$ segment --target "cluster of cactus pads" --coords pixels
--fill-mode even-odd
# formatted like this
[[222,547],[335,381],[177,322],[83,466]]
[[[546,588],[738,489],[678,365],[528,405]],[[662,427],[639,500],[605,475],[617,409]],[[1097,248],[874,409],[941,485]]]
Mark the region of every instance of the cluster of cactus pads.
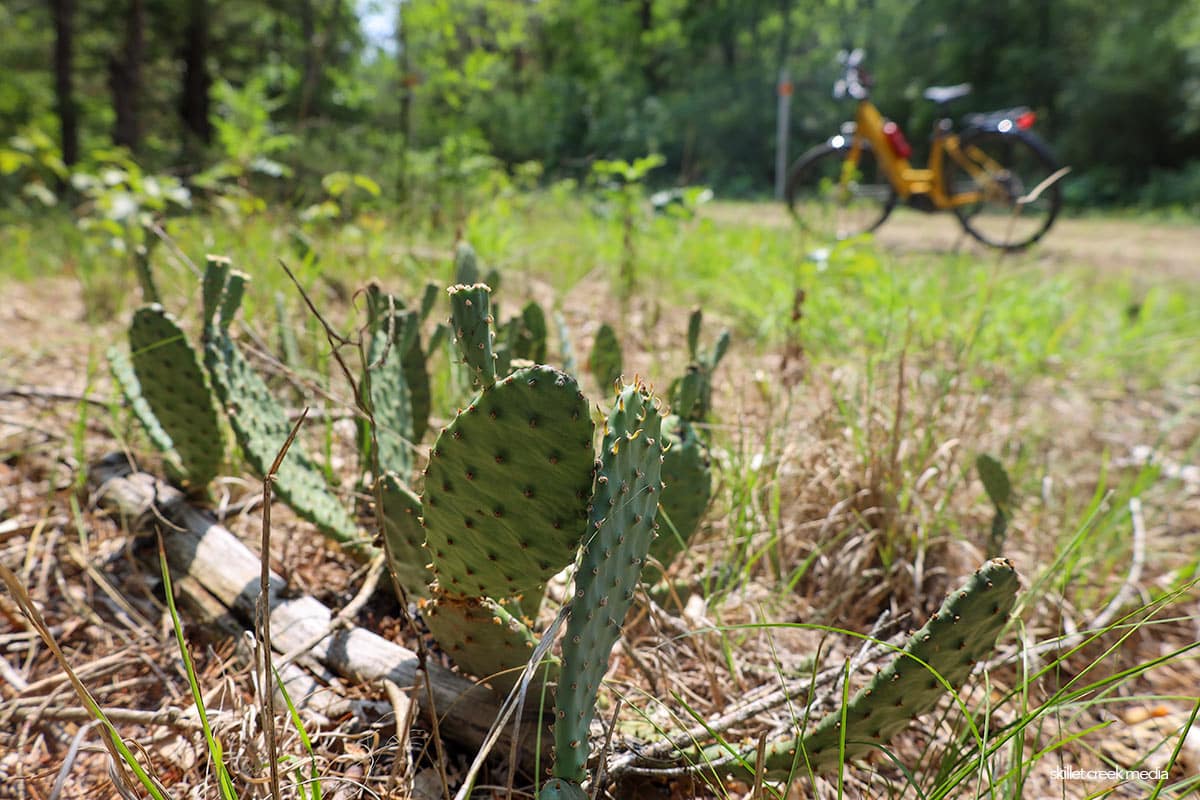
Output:
[[[959,691],[977,662],[990,654],[1014,606],[1019,577],[1008,559],[992,559],[975,572],[909,640],[905,647],[846,705],[795,736],[787,736],[739,751],[725,743],[678,755],[679,760],[693,761],[718,782],[731,778],[789,781],[800,775],[834,772],[845,760],[861,757],[885,745],[912,721],[935,708],[948,692]],[[589,595],[590,587],[620,580],[604,562],[594,569],[594,578],[581,566],[576,580],[586,588],[576,590],[559,683],[555,728],[556,758],[553,777],[540,791],[538,800],[582,800],[587,797],[581,785],[586,776],[579,750],[584,754],[592,711],[580,704],[594,702],[594,695],[586,694],[595,676],[594,664],[606,663],[611,641],[595,635],[594,614],[608,620],[598,596]]]
[[[570,372],[547,365],[547,319],[535,303],[497,327],[490,287],[477,281],[479,264],[465,244],[456,253],[456,274],[469,280],[448,290],[452,316],[424,348],[418,331],[441,293],[428,286],[417,311],[373,285],[366,290],[367,320],[359,403],[372,423],[359,426],[360,458],[375,483],[378,516],[392,573],[407,596],[421,599],[422,614],[433,636],[464,672],[489,680],[498,691],[511,690],[538,643],[533,623],[550,578],[576,564],[560,661],[541,667],[536,679],[555,683],[553,778],[538,793],[543,800],[583,799],[589,752],[589,732],[601,682],[639,581],[656,581],[697,529],[711,496],[709,457],[702,426],[710,414],[713,373],[729,346],[727,331],[705,352],[699,351],[700,311],[691,314],[687,337],[691,365],[670,388],[671,415],[662,415],[659,401],[642,383],[622,384],[620,351],[611,329],[599,336],[590,361],[602,389],[616,385],[616,396],[605,419],[598,453],[588,401]],[[225,456],[217,405],[223,408],[246,460],[259,475],[268,473],[293,424],[228,332],[241,302],[247,280],[223,259],[209,257],[203,284],[202,358],[175,321],[156,303],[137,310],[129,332],[131,359],[111,350],[112,369],[132,408],[183,483],[199,490],[216,475]],[[763,755],[767,778],[784,779],[809,771],[821,773],[879,746],[965,681],[974,663],[989,653],[1013,606],[1017,579],[1011,563],[997,558],[980,569],[847,706],[794,736],[768,743]],[[327,534],[345,543],[363,540],[354,516],[330,489],[318,464],[295,442],[274,477],[278,495]],[[426,358],[449,337],[475,393],[438,433],[429,454],[419,495],[410,488],[414,449],[428,428],[432,400]],[[752,776],[760,753],[725,744],[677,755],[708,766],[714,776]],[[572,360],[561,317],[557,317],[564,359]]]

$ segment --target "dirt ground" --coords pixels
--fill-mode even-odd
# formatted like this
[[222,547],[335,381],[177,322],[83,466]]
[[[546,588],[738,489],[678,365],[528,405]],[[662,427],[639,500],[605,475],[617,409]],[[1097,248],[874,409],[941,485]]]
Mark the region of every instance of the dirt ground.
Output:
[[[164,635],[162,616],[151,616],[158,602],[144,586],[129,602],[145,619],[102,596],[105,585],[123,587],[122,579],[142,573],[123,556],[128,537],[114,521],[98,520],[86,506],[80,515],[62,500],[86,463],[119,446],[105,406],[110,395],[103,348],[120,340],[123,317],[86,327],[78,282],[70,278],[49,278],[30,284],[0,284],[0,558],[27,578],[73,662],[99,690],[104,705],[140,709],[187,706],[188,698],[175,666],[174,643]],[[69,691],[5,594],[0,591],[0,798],[48,798],[58,775],[72,774],[57,797],[115,797],[95,736],[79,753],[71,748],[84,739]],[[1016,257],[1051,269],[1083,265],[1152,282],[1200,281],[1200,226],[1093,219],[1062,219],[1038,248]],[[1187,686],[1194,685],[1195,670],[1179,667],[1179,674],[1167,674],[1141,689],[1180,701],[1097,721],[1113,725],[1109,748],[1120,763],[1132,763],[1141,751],[1188,712]],[[880,231],[877,240],[894,253],[987,252],[962,235],[953,218],[900,210]],[[337,728],[324,732],[321,773],[363,782],[382,766],[375,755],[384,726],[349,732]],[[202,684],[243,696],[232,708],[245,708],[249,682],[245,669],[233,669],[229,643],[216,639],[197,649]],[[704,211],[714,219],[737,219],[782,226],[791,224],[781,205],[717,203]],[[176,737],[194,741],[195,730],[177,720],[148,727],[156,758],[178,753]],[[1194,517],[1151,519],[1151,537],[1167,547],[1166,532],[1194,542]],[[349,598],[331,587],[346,572],[335,563],[307,583],[327,586],[326,602],[335,607]],[[1080,417],[1075,433],[1092,447],[1091,430],[1103,414],[1099,401],[1089,397],[1068,409],[1087,407],[1095,418]],[[194,775],[203,752],[194,748],[176,759],[170,776]],[[96,602],[105,617],[131,616],[126,630],[98,624],[85,610]],[[587,318],[596,298],[580,296],[567,305],[572,325]],[[1118,460],[1127,456],[1130,443],[1144,441],[1140,432],[1110,443]],[[1186,621],[1178,621],[1160,645],[1193,636]],[[253,541],[255,522],[250,518],[228,523],[248,541]],[[1142,736],[1129,732],[1156,719],[1165,727]],[[1190,514],[1196,507],[1200,483],[1192,482],[1186,499]],[[394,617],[361,621],[377,629],[398,626]],[[255,486],[229,483],[235,498],[253,493]],[[120,664],[120,652],[136,650],[138,663]],[[1200,772],[1200,745],[1191,743],[1188,750]],[[110,584],[91,566],[114,569]],[[294,554],[313,554],[320,547],[311,543]],[[1183,443],[1172,451],[1185,458],[1191,446]],[[1049,782],[1039,788],[1054,793],[1063,787]],[[1174,412],[1174,403],[1162,402],[1162,415]],[[1129,402],[1153,403],[1153,399],[1124,398]],[[75,547],[87,537],[90,551]],[[370,795],[346,791],[342,798]],[[62,769],[78,758],[74,771]]]

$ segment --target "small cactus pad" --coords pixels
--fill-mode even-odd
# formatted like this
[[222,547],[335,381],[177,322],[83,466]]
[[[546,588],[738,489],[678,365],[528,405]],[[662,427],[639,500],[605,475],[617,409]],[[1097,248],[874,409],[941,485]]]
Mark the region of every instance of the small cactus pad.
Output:
[[[932,710],[947,692],[942,679],[957,692],[969,676],[976,662],[989,655],[1014,606],[1019,577],[1008,559],[992,559],[975,572],[960,589],[949,596],[935,615],[911,637],[904,650],[878,673],[868,685],[854,696],[845,710],[845,757],[857,758],[883,746],[915,718]],[[785,779],[807,772],[806,762],[816,774],[836,770],[840,764],[839,748],[842,720],[839,710],[823,718],[806,737],[768,745],[765,761],[768,778]],[[746,753],[747,764],[754,764],[755,753]]]
[[588,795],[579,784],[558,778],[552,778],[544,784],[537,794],[537,800],[588,800]]
[[522,369],[481,391],[439,435],[433,447],[425,477],[423,503],[427,541],[441,588],[449,592],[501,598],[536,590],[573,559],[584,528],[593,475],[592,425],[586,401],[573,378],[552,368],[539,366]]
[[540,305],[535,301],[531,301],[522,309],[520,320],[512,346],[514,358],[527,359],[538,364],[545,363],[547,359],[547,347],[548,329],[545,314]]
[[620,380],[623,370],[622,356],[621,349],[614,330],[609,324],[603,323],[598,330],[593,345],[589,362],[590,369],[601,391],[605,393],[611,391],[615,383]]
[[375,425],[374,438],[365,422],[359,426],[360,452],[367,462],[364,467],[371,468],[370,455],[372,441],[377,442],[379,464],[381,471],[393,471],[408,480],[412,465],[413,420],[412,399],[399,349],[401,338],[394,332],[405,325],[402,319],[411,316],[415,322],[415,312],[386,313],[377,321],[368,350],[369,392]]
[[194,487],[202,487],[216,476],[223,458],[223,437],[210,391],[196,353],[178,324],[156,303],[136,311],[129,331],[131,359],[145,401],[169,437],[180,460],[187,481]]
[[423,292],[419,311],[420,319],[423,321],[427,319],[435,306],[437,301],[441,294],[441,287],[436,283],[430,282],[425,285]]
[[[650,555],[667,568],[684,549],[697,529],[711,499],[711,474],[707,450],[691,424],[672,414],[663,420],[663,438],[667,447],[662,468],[664,487],[660,501],[660,509],[667,519],[659,518],[659,535],[650,548]],[[646,575],[647,583],[658,577]]]
[[1010,479],[1007,472],[998,460],[987,454],[979,454],[976,459],[976,467],[981,481],[989,498],[997,509],[1006,512],[1010,508],[1012,499],[1012,488]]
[[140,384],[128,358],[122,350],[114,346],[109,348],[106,353],[113,379],[135,417],[141,424],[152,444],[164,454],[168,468],[175,474],[182,475],[183,469],[169,434],[164,430],[142,394]]
[[[205,337],[205,363],[247,462],[261,476],[265,476],[288,437],[292,427],[283,408],[276,402],[262,378],[257,375],[241,353],[224,327],[237,308],[226,292],[235,291],[234,299],[240,300],[245,278],[227,274],[227,264],[215,266],[218,273],[223,265],[230,282],[222,291],[219,274],[213,276],[215,262],[211,259],[205,277],[205,293],[209,292],[209,282],[213,283],[220,301],[222,325],[218,326],[213,319],[206,320]],[[345,542],[357,538],[358,532],[353,518],[327,486],[320,470],[303,451],[298,442],[293,442],[275,477],[275,493],[302,517],[314,523],[324,532],[337,540]]]
[[291,369],[296,370],[302,367],[299,344],[295,332],[295,328],[287,312],[284,296],[282,292],[276,292],[274,296],[278,343],[283,363]]
[[452,309],[452,327],[459,350],[465,362],[475,374],[475,383],[484,388],[495,382],[497,370],[492,341],[492,318],[489,311],[489,300],[490,290],[486,284],[477,283],[469,285],[462,284],[453,286],[448,290]]
[[686,337],[689,356],[692,361],[699,361],[698,351],[700,330],[702,325],[702,311],[698,306],[690,313]]
[[526,625],[514,617],[498,603],[486,597],[464,597],[434,590],[434,601],[423,604],[422,615],[433,637],[460,669],[489,683],[499,692],[507,693],[515,686],[537,643],[536,638]]
[[569,374],[575,375],[577,371],[576,363],[569,330],[565,319],[561,313],[556,311],[554,317],[559,339],[559,349],[564,371]]
[[662,451],[660,418],[653,396],[642,385],[623,386],[608,418],[584,547],[575,576],[575,589],[562,647],[563,663],[556,695],[554,776],[578,784],[584,779],[589,749],[588,735],[600,683],[608,667],[609,654],[619,636],[652,541],[661,488]]
[[471,245],[464,241],[458,243],[455,250],[454,261],[456,284],[474,284],[480,281],[480,275],[477,255]]
[[429,593],[428,585],[432,582],[434,576],[428,565],[428,554],[424,547],[425,533],[420,521],[421,511],[421,500],[409,490],[395,474],[387,473],[382,478],[381,490],[382,508],[377,515],[386,540],[386,550],[394,576],[410,597],[427,597]]

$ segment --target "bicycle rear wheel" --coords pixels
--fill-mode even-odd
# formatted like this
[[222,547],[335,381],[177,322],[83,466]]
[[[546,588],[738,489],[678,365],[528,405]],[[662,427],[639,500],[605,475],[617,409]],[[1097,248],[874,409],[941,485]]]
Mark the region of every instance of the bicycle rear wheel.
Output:
[[890,214],[896,202],[896,196],[868,144],[864,142],[856,166],[847,161],[851,143],[842,137],[840,143],[828,143],[812,148],[795,162],[790,171],[785,193],[789,211],[803,229],[815,235],[832,239],[845,239],[875,230]]
[[1046,233],[1060,210],[1062,199],[1059,181],[1044,187],[1035,197],[1031,195],[1041,183],[1058,169],[1058,164],[1040,139],[1024,131],[1008,132],[977,131],[964,134],[959,143],[960,155],[948,157],[946,161],[947,193],[952,197],[972,192],[979,196],[976,202],[955,206],[954,210],[965,231],[984,244],[1009,251],[1018,251],[1034,243]]

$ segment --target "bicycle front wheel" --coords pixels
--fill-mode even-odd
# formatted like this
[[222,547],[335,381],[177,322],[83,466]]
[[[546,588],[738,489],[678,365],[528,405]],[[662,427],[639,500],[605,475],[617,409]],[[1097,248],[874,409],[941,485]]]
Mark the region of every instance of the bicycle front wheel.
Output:
[[[984,244],[1009,251],[1018,251],[1035,242],[1046,233],[1060,210],[1062,199],[1059,181],[1042,187],[1042,182],[1058,170],[1058,164],[1040,139],[1025,131],[1005,132],[978,131],[963,135],[959,145],[959,153],[947,159],[947,193],[956,204],[953,209],[965,231]],[[973,199],[965,204],[960,201],[969,197]]]
[[790,170],[785,193],[789,210],[803,230],[820,237],[840,240],[870,232],[879,227],[891,212],[896,202],[896,196],[868,143],[863,142],[856,163],[849,160],[850,142],[839,137],[841,143],[827,143],[811,149],[797,160]]

